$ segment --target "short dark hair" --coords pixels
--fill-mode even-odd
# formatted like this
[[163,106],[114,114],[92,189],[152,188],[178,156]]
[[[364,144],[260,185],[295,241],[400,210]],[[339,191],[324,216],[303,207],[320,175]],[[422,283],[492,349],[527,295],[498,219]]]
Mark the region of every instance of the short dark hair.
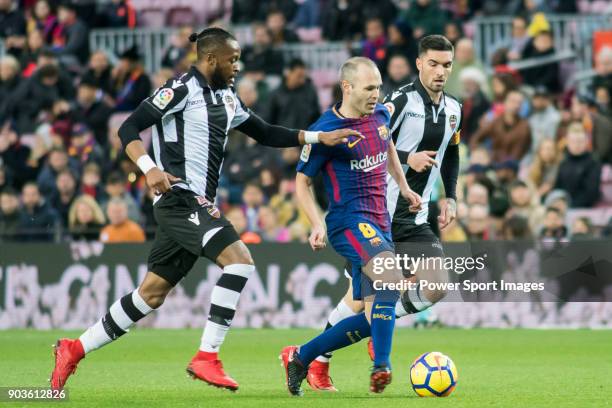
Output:
[[1,190],[0,191],[0,196],[3,195],[8,195],[16,197],[18,197],[18,193],[17,192],[13,187],[8,186]]
[[452,44],[444,35],[429,35],[424,37],[419,41],[418,48],[418,54],[419,56],[425,53],[429,50],[444,51],[449,51],[454,52],[454,48]]
[[561,210],[555,207],[551,206],[550,206],[546,208],[546,213],[553,212],[551,213],[556,213],[557,215],[562,216],[562,214]]
[[218,27],[211,27],[203,30],[199,33],[192,33],[189,38],[190,42],[196,42],[196,44],[198,59],[209,53],[216,51],[220,47],[225,45],[227,41],[236,40],[236,39],[230,32]]
[[56,66],[52,64],[48,64],[39,68],[39,74],[41,78],[58,78],[59,76],[59,68]]
[[306,69],[307,68],[306,64],[302,59],[298,58],[294,58],[292,59],[291,59],[287,66],[288,71],[289,70],[293,70],[297,68],[302,68]]

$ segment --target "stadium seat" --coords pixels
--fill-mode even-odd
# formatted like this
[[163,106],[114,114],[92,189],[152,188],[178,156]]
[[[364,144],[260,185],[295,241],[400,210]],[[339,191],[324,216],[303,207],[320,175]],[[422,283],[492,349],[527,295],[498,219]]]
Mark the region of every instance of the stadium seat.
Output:
[[187,25],[197,25],[197,16],[193,9],[189,7],[180,6],[171,8],[167,13],[166,25],[169,26],[175,27]]
[[139,20],[140,25],[149,28],[161,28],[165,27],[166,13],[163,9],[159,8],[147,8],[139,11],[138,22]]

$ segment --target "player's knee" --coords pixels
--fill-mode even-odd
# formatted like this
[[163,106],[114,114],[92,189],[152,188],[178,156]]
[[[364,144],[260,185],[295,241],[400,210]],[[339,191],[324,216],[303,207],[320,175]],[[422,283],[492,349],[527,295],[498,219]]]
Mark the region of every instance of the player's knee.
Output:
[[166,297],[169,291],[164,288],[158,288],[150,286],[141,286],[138,290],[140,295],[147,305],[153,309],[157,309],[163,304]]

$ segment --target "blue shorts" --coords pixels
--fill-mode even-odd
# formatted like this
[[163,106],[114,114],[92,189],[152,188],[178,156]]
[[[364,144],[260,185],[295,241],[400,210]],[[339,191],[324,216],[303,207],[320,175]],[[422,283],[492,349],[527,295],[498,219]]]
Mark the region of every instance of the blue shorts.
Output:
[[356,301],[362,299],[364,295],[373,294],[374,292],[370,279],[361,273],[361,268],[366,265],[374,257],[383,252],[393,252],[394,248],[391,235],[391,231],[384,232],[375,224],[371,220],[356,218],[350,223],[338,228],[333,228],[328,234],[330,242],[336,252],[345,258],[351,265],[351,271],[353,290],[353,297]]

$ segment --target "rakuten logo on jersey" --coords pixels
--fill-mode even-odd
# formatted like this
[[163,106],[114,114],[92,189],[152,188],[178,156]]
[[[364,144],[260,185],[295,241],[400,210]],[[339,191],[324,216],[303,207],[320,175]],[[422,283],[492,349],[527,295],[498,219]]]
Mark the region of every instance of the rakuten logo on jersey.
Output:
[[381,152],[374,156],[367,155],[364,159],[358,160],[350,160],[350,166],[351,170],[360,170],[364,172],[368,172],[373,170],[386,162],[387,158],[387,152]]

